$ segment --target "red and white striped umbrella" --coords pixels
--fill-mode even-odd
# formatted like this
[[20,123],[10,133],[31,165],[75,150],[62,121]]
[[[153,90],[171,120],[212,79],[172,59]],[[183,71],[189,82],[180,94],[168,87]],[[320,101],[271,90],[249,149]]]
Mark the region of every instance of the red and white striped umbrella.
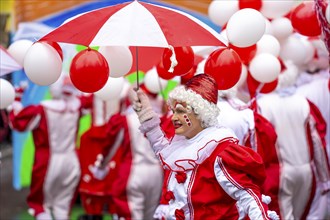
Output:
[[39,41],[51,41],[76,44],[88,46],[134,46],[161,47],[165,48],[170,45],[174,47],[181,46],[225,46],[224,42],[219,34],[207,25],[194,17],[184,12],[170,8],[153,4],[137,1],[128,2],[106,7],[88,12],[74,17],[70,19],[62,25],[40,39]]

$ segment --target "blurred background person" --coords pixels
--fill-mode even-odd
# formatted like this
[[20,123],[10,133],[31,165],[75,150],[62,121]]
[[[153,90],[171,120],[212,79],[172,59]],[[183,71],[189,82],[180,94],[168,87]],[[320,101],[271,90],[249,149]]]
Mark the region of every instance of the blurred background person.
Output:
[[292,63],[288,61],[286,70],[280,74],[277,88],[274,92],[267,94],[263,94],[257,97],[258,112],[271,122],[275,129],[277,134],[277,139],[276,148],[280,164],[280,170],[279,177],[279,188],[278,199],[280,207],[281,219],[296,219],[307,218],[313,200],[316,187],[315,180],[316,176],[320,184],[320,190],[322,194],[329,192],[330,175],[325,148],[325,142],[322,129],[326,126],[324,120],[317,107],[303,96],[297,94],[294,84],[298,76],[299,72],[298,68]]
[[[23,106],[19,97],[15,100],[11,107],[9,115],[11,127],[18,131],[32,131],[35,148],[34,160],[32,174],[32,179],[30,188],[30,192],[27,198],[27,202],[29,207],[29,213],[37,219],[56,219],[60,220],[69,219],[70,211],[75,197],[80,175],[80,169],[79,162],[76,150],[76,142],[79,120],[82,114],[82,109],[85,103],[83,98],[79,100],[77,91],[71,83],[69,77],[62,75],[58,81],[50,87],[52,99],[43,101],[37,105]],[[23,89],[18,90],[23,92]]]
[[[112,115],[106,125],[108,140],[110,144],[99,156],[100,159],[95,158],[95,163],[90,167],[95,178],[100,174],[99,179],[103,179],[108,172],[110,176],[113,171],[109,166],[110,161],[116,160],[116,175],[113,180],[111,191],[115,208],[114,218],[137,219],[153,219],[153,215],[159,203],[160,196],[163,182],[163,170],[158,160],[155,156],[149,142],[146,138],[138,129],[140,125],[138,118],[131,105],[128,98],[133,91],[133,85],[128,89],[123,91],[123,96],[119,113]],[[150,92],[143,83],[139,88],[146,91],[151,100],[153,108],[159,115],[163,115],[164,107],[164,100],[156,93]]]

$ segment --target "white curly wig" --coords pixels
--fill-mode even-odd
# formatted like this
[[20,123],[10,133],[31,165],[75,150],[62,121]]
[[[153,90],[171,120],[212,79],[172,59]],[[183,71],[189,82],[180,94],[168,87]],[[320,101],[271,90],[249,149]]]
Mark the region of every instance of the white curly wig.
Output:
[[185,103],[192,108],[198,119],[201,120],[201,124],[203,128],[214,126],[218,123],[217,118],[220,112],[220,110],[217,105],[204,99],[201,95],[190,89],[186,89],[185,86],[178,86],[170,92],[168,100],[168,104],[173,108],[176,102],[180,102]]

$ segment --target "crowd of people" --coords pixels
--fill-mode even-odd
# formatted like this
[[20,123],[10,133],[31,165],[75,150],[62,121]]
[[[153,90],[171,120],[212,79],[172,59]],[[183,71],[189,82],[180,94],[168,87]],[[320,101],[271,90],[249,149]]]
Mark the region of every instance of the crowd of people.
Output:
[[[254,91],[244,82],[225,91],[218,90],[216,79],[197,68],[195,75],[169,92],[168,98],[152,92],[143,84],[139,85],[139,89],[127,82],[116,100],[104,100],[93,94],[81,94],[75,89],[68,76],[63,76],[50,87],[52,98],[37,105],[23,106],[20,99],[25,88],[17,88],[15,102],[8,108],[10,128],[21,132],[32,131],[35,149],[31,186],[27,201],[30,213],[38,220],[59,220],[70,219],[70,211],[78,195],[85,213],[78,220],[101,220],[106,212],[115,219],[150,220],[177,219],[270,219],[274,220],[309,219],[330,219],[330,121],[329,108],[330,102],[329,51],[325,52],[315,48],[315,57],[301,67],[285,61],[275,89],[263,93],[259,87]],[[90,128],[79,137],[78,133],[80,118],[87,113],[92,114]]]
[[[105,101],[94,95],[80,95],[67,77],[63,77],[51,87],[52,99],[44,101],[37,105],[23,107],[20,99],[25,89],[17,89],[17,98],[9,110],[10,127],[18,131],[32,131],[35,145],[35,154],[30,191],[27,201],[30,213],[38,219],[69,219],[72,204],[79,195],[85,213],[78,220],[101,219],[105,213],[111,214],[113,219],[239,219],[247,217],[251,219],[329,219],[330,177],[328,122],[329,124],[329,65],[324,65],[312,72],[307,70],[293,77],[281,77],[275,91],[267,94],[259,94],[253,105],[239,98],[240,88],[235,87],[227,91],[218,91],[215,79],[205,73],[197,73],[184,84],[178,86],[170,92],[168,100],[163,99],[159,94],[153,94],[142,84],[137,92],[128,82],[121,92],[121,97],[117,100]],[[86,111],[92,114],[91,126],[81,137],[77,135],[79,120]],[[76,147],[78,137],[81,146]]]

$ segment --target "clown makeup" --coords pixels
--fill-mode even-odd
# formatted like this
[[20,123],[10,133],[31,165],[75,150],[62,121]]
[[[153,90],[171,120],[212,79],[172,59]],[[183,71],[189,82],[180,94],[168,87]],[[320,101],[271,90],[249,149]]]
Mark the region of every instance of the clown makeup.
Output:
[[185,120],[185,121],[189,127],[192,125],[192,124],[187,114],[184,114],[183,116]]
[[194,112],[192,108],[184,103],[175,103],[173,108],[172,109],[173,114],[172,118],[172,122],[175,128],[175,133],[179,135],[182,135],[188,138],[190,138],[194,136],[204,128],[201,127],[201,123],[197,116]]

